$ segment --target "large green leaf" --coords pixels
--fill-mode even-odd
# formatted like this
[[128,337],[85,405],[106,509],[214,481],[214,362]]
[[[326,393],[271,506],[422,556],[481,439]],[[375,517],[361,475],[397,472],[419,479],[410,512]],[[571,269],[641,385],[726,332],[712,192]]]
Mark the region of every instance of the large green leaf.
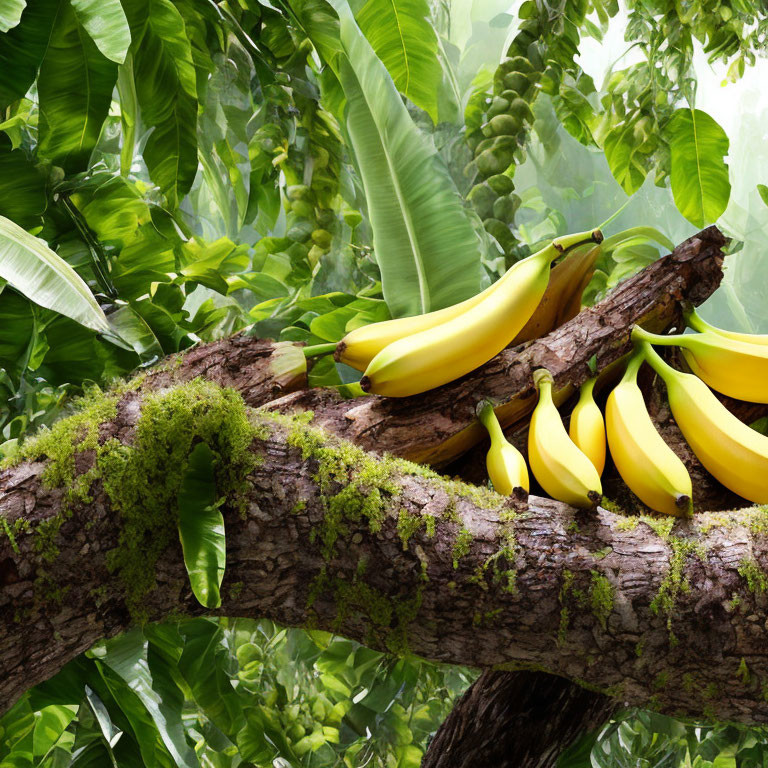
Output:
[[26,6],[26,0],[5,0],[0,7],[0,33],[8,32],[12,28],[19,24],[22,13]]
[[131,40],[130,30],[120,0],[70,0],[79,22],[104,56],[117,64],[122,64],[125,60]]
[[426,0],[368,0],[355,16],[360,28],[389,72],[397,89],[429,114],[433,121],[437,123],[437,96],[442,77],[442,69],[438,55],[437,37],[429,15],[429,8]]
[[146,0],[127,5],[134,47],[134,81],[143,124],[153,129],[146,141],[143,156],[152,179],[166,196],[170,206],[175,207],[190,189],[197,171],[197,103],[195,71],[189,42],[182,17],[170,0]]
[[71,6],[67,5],[60,11],[50,43],[41,66],[38,81],[40,111],[38,151],[41,157],[48,159],[71,173],[87,169],[91,153],[97,142],[110,107],[112,92],[117,79],[117,65],[103,56],[80,24]]
[[697,109],[679,109],[673,115],[666,129],[671,155],[671,184],[675,203],[679,211],[694,225],[700,227],[716,221],[724,212],[728,204],[731,189],[727,165],[724,160],[729,148],[729,140],[721,126],[707,113]]
[[11,141],[7,136],[0,134],[0,212],[24,229],[34,229],[42,224],[41,216],[47,206],[46,179],[41,169],[30,160],[22,149],[11,150]]
[[[199,768],[199,762],[194,752],[186,742],[182,720],[183,695],[171,678],[170,672],[157,656],[157,652],[149,647],[140,629],[135,629],[107,642],[93,651],[97,658],[127,683],[149,713],[165,746],[179,768]],[[114,696],[116,688],[110,687]]]
[[244,723],[241,704],[226,672],[226,664],[228,660],[228,652],[224,644],[224,634],[219,621],[201,618],[183,622],[179,626],[179,630],[184,639],[184,649],[178,664],[179,672],[190,689],[193,699],[211,721],[226,734],[236,733]]
[[48,247],[44,241],[34,237],[10,220],[0,215],[0,276],[35,303],[69,317],[87,327],[100,332],[109,332],[109,326],[103,312],[85,283],[69,265]]
[[313,0],[294,0],[293,7],[326,61],[335,69],[346,97],[346,128],[364,186],[377,261],[381,271],[384,297],[393,316],[405,316],[442,308],[467,298],[480,290],[482,278],[479,242],[446,170],[413,122],[389,74],[360,30],[346,0],[331,0],[339,18],[338,38],[334,41],[328,18],[318,13]]
[[194,594],[202,605],[208,608],[216,608],[221,604],[220,587],[224,575],[226,560],[226,549],[224,520],[216,502],[216,492],[213,463],[214,459],[213,453],[207,443],[198,443],[189,455],[189,461],[178,496],[179,510],[178,528],[186,567]]
[[8,105],[25,95],[33,83],[50,41],[51,36],[63,0],[37,0],[24,9],[20,23],[4,34],[0,34],[0,111],[4,110]]

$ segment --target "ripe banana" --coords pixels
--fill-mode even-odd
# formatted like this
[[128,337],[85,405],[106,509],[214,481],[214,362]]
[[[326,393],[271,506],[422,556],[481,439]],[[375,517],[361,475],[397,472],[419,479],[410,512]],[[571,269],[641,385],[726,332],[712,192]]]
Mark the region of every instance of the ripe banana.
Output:
[[584,290],[594,274],[596,261],[601,251],[599,244],[590,248],[586,247],[576,249],[552,269],[546,290],[539,305],[530,319],[514,339],[512,345],[542,337],[574,317],[580,312],[582,295]]
[[704,467],[723,485],[748,500],[760,504],[768,503],[768,438],[743,423],[727,409],[701,379],[694,375],[683,373],[671,367],[647,344],[642,345],[644,357],[665,382],[671,411],[687,442]]
[[636,354],[630,360],[623,378],[610,394],[606,404],[606,422],[608,442],[612,458],[620,475],[628,487],[642,502],[655,511],[669,515],[680,516],[691,514],[692,485],[690,475],[681,460],[667,445],[657,431],[648,413],[642,393],[637,383],[637,373],[644,359],[643,354]]
[[679,346],[686,361],[694,373],[713,389],[734,398],[759,403],[768,403],[768,346],[739,341],[708,331],[700,333],[662,336],[634,327],[633,338],[654,344]]
[[700,332],[711,332],[733,340],[748,343],[764,345],[768,345],[768,334],[751,334],[732,331],[719,328],[709,323],[699,316],[697,312],[692,307],[685,312],[685,319],[688,326],[693,329]]
[[593,390],[597,378],[590,378],[581,387],[579,400],[572,411],[569,428],[570,437],[576,445],[590,460],[597,470],[598,475],[602,475],[605,463],[606,453],[606,434],[603,416],[593,397]]
[[[359,370],[364,371],[375,356],[389,345],[398,340],[436,327],[458,317],[487,299],[497,290],[503,287],[508,290],[516,279],[515,274],[519,263],[511,267],[502,277],[482,292],[458,304],[428,313],[411,317],[399,318],[363,326],[349,332],[339,343],[335,354],[336,360]],[[547,265],[563,252],[586,240],[593,241],[596,233],[584,232],[558,238],[530,258],[539,257],[543,259],[549,256]]]
[[530,421],[528,443],[528,459],[533,474],[544,490],[555,499],[581,508],[592,508],[598,503],[602,495],[600,478],[592,462],[574,443],[568,435],[552,398],[552,375],[543,368],[534,372],[534,382],[539,391],[539,399]]
[[486,400],[478,410],[479,419],[489,433],[491,444],[486,459],[487,472],[494,488],[499,493],[505,495],[511,495],[522,488],[527,495],[529,488],[529,477],[525,460],[520,451],[507,441],[491,404]]
[[542,297],[548,281],[550,263],[563,247],[562,243],[568,241],[574,245],[586,240],[600,240],[602,235],[598,230],[562,238],[556,248],[547,248],[513,265],[499,282],[499,286],[482,300],[459,315],[436,326],[393,342],[376,355],[366,369],[360,384],[365,391],[385,396],[402,397],[416,394],[435,388],[460,377],[481,366],[505,348],[531,316]]

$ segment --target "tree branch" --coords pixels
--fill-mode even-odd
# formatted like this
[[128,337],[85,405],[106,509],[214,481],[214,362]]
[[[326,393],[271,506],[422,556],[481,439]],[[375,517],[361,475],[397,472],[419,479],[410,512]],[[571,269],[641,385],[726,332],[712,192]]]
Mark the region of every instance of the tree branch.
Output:
[[336,391],[316,389],[294,393],[270,404],[284,412],[313,410],[318,423],[333,433],[369,450],[387,452],[433,466],[445,466],[485,437],[474,412],[478,402],[487,397],[500,404],[497,415],[505,428],[527,417],[535,403],[531,374],[535,368],[546,367],[553,373],[557,388],[578,387],[589,375],[588,361],[595,356],[601,370],[631,350],[629,334],[635,322],[658,332],[680,322],[679,300],[686,299],[697,306],[714,292],[722,277],[722,248],[726,238],[712,226],[679,245],[673,253],[657,261],[624,282],[599,304],[584,311],[545,337],[525,346],[506,349],[485,365],[461,379],[421,395],[405,398],[364,397],[346,401]]

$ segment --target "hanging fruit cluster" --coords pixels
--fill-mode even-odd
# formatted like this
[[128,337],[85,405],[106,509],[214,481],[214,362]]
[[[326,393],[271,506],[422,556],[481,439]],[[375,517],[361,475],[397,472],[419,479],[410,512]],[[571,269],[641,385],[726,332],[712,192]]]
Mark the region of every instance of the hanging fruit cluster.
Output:
[[476,93],[466,109],[467,143],[474,156],[463,172],[474,184],[468,196],[489,234],[495,238],[504,252],[508,266],[522,255],[511,229],[521,199],[514,192],[513,178],[516,164],[522,161],[533,121],[532,105],[540,92],[553,95],[558,92],[563,72],[574,67],[574,58],[578,54],[579,28],[589,6],[584,0],[569,2],[562,0],[548,3],[543,0],[527,0],[520,9],[520,25],[517,33],[494,75],[492,93]]

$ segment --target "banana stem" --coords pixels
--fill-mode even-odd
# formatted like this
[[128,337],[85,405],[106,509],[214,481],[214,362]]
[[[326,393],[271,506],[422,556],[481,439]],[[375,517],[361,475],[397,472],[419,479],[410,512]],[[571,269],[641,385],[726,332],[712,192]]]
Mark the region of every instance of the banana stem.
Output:
[[489,433],[492,442],[504,439],[503,431],[497,418],[492,404],[489,400],[485,400],[478,408],[478,418]]
[[683,340],[687,338],[683,334],[665,335],[656,334],[645,330],[636,325],[632,330],[632,339],[652,344],[667,346],[684,346]]
[[591,397],[598,377],[593,377],[588,379],[581,385],[580,392],[580,399],[584,398]]
[[331,353],[335,351],[338,345],[337,343],[334,342],[328,343],[303,347],[303,352],[306,358],[309,358]]
[[713,326],[712,326],[701,318],[692,306],[685,311],[684,312],[684,319],[688,327],[699,332],[704,332],[712,330]]
[[648,342],[642,342],[641,347],[643,357],[656,372],[659,375],[666,381],[670,378],[679,375],[685,375],[670,366],[653,348]]
[[577,246],[590,243],[601,243],[603,240],[603,235],[600,229],[593,229],[595,230],[570,234],[558,237],[553,240],[552,244],[559,253],[563,252]]
[[641,346],[633,354],[629,360],[621,381],[631,381],[636,379],[639,370],[645,360],[645,356]]

